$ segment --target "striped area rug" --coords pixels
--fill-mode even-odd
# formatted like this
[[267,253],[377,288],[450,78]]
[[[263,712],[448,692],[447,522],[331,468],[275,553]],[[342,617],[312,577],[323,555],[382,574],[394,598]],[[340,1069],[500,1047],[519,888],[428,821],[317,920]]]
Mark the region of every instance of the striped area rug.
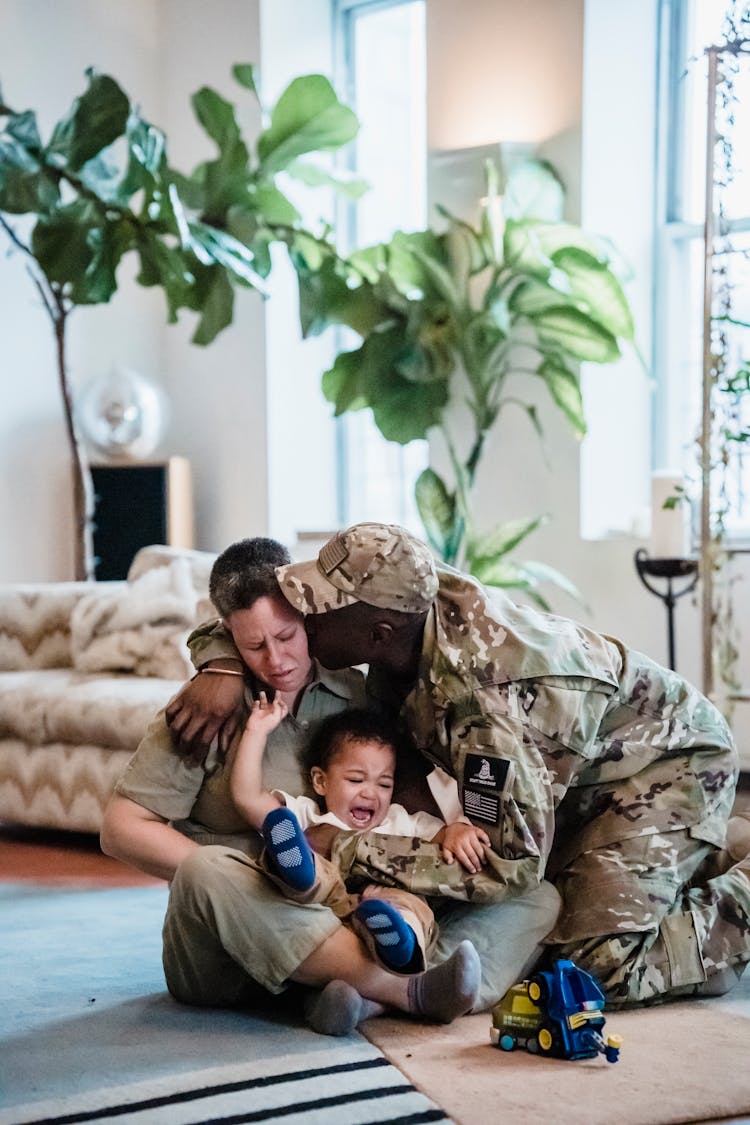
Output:
[[318,1051],[312,1051],[237,1065],[220,1067],[113,1088],[91,1091],[84,1095],[0,1110],[0,1125],[72,1125],[79,1122],[131,1125],[233,1125],[246,1122],[278,1122],[282,1125],[415,1125],[433,1122],[452,1124],[448,1117],[369,1044],[349,1041]]

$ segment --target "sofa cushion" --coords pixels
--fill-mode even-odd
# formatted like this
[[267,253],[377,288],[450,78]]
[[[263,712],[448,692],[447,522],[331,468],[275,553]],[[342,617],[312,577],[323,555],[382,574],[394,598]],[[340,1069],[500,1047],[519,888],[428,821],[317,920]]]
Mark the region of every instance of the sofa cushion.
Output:
[[184,680],[191,672],[186,643],[189,632],[197,623],[197,609],[200,593],[194,586],[190,564],[185,558],[175,557],[168,565],[148,570],[116,591],[95,587],[75,605],[71,615],[71,646],[73,667],[83,672],[121,671],[134,673],[138,676]]
[[186,562],[189,567],[193,586],[198,596],[198,601],[196,609],[197,623],[205,622],[217,616],[217,612],[210,601],[208,593],[211,569],[218,555],[215,553],[166,545],[150,545],[139,549],[130,565],[127,578],[131,583],[142,577],[147,571],[170,566],[175,559],[180,559]]
[[181,681],[119,675],[89,675],[70,669],[48,669],[31,671],[0,673],[0,727],[3,737],[16,738],[33,745],[60,743],[135,751],[150,721],[180,687]]
[[[70,618],[80,598],[88,596],[95,587],[89,582],[61,582],[51,583],[0,584],[0,670],[64,667],[71,664]],[[125,590],[126,582],[100,583],[98,589]]]

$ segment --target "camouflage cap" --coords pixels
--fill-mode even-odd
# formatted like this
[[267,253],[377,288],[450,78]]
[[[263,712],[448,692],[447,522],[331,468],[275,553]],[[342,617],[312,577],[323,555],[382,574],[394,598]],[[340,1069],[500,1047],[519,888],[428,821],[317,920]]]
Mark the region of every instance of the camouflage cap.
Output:
[[400,526],[375,523],[362,523],[338,533],[324,545],[315,561],[290,564],[276,568],[276,576],[282,592],[292,606],[304,614],[316,614],[344,607],[360,601],[379,608],[411,613],[427,612],[437,594],[438,581],[434,560],[428,547]]

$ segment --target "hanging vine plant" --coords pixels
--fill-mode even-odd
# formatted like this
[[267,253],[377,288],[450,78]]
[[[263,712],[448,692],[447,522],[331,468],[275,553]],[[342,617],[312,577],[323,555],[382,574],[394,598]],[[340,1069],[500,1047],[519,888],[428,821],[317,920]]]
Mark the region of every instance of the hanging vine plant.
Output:
[[736,313],[741,287],[747,297],[749,277],[743,284],[737,280],[737,264],[750,262],[750,251],[741,245],[741,239],[731,220],[728,197],[736,176],[735,159],[739,76],[750,68],[750,5],[733,3],[727,13],[724,30],[726,42],[707,48],[709,137],[707,148],[705,303],[702,422],[698,444],[701,473],[701,546],[703,670],[703,688],[710,696],[720,684],[727,714],[741,689],[738,667],[740,651],[738,625],[734,607],[735,575],[728,519],[741,494],[742,459],[750,437],[747,412],[750,401],[750,323]]

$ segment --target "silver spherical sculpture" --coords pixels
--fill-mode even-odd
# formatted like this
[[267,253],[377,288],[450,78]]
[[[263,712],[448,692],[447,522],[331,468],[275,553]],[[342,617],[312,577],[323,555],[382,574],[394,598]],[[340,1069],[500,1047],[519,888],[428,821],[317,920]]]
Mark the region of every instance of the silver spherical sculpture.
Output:
[[76,415],[84,439],[95,454],[113,461],[133,461],[145,459],[154,451],[163,434],[166,422],[166,403],[163,393],[140,375],[128,369],[118,367],[109,374],[96,377],[86,384],[78,400]]

